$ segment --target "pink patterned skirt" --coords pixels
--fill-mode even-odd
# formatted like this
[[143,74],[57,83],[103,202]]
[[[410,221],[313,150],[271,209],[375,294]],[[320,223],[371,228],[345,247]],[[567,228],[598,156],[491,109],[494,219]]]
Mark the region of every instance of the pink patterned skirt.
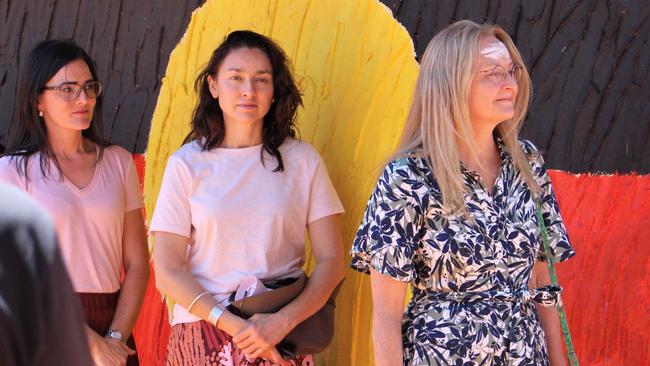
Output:
[[[172,327],[167,349],[167,358],[164,365],[171,366],[193,366],[197,365],[208,366],[272,366],[277,364],[260,358],[249,360],[232,342],[231,336],[202,320],[197,322],[176,324]],[[301,356],[291,360],[292,364],[296,366],[315,366],[313,356]]]

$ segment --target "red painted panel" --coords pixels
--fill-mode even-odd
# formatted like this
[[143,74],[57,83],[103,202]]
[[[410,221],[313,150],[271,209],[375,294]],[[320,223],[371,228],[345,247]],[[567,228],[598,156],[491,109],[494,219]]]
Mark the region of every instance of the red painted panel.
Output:
[[[139,359],[141,365],[158,365],[164,359],[166,352],[166,347],[170,332],[170,327],[168,317],[167,307],[163,300],[162,296],[155,287],[155,274],[151,265],[150,270],[151,274],[144,298],[143,303],[138,320],[133,331],[137,346]],[[143,184],[145,164],[144,155],[140,154],[134,154],[133,156],[141,186]]]
[[158,365],[164,359],[166,352],[166,347],[170,332],[167,308],[160,294],[155,287],[155,277],[153,269],[151,267],[151,274],[138,320],[133,331],[137,347],[139,359],[141,365]]
[[[558,277],[565,290],[563,297],[577,353],[582,365],[650,365],[650,221],[650,175],[608,176],[575,175],[557,171],[550,171],[565,223],[577,255],[569,261],[558,265]],[[142,365],[156,365],[164,357],[170,330],[167,309],[154,285],[153,269],[138,322],[134,330]],[[143,155],[134,155],[141,181],[144,170]]]
[[138,175],[140,183],[142,189],[143,185],[145,168],[145,158],[143,154],[133,154],[133,157]]
[[574,175],[552,170],[551,175],[571,241],[577,253],[574,258],[557,266],[559,279],[565,290],[564,301],[577,353],[583,365],[650,365],[650,175],[606,176]]

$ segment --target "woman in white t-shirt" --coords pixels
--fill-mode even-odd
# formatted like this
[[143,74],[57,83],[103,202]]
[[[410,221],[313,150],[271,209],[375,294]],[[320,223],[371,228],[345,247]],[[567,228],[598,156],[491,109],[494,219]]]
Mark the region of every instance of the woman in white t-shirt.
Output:
[[[295,326],[321,309],[345,274],[338,216],[344,212],[320,156],[310,145],[295,139],[294,122],[301,98],[291,74],[286,55],[271,39],[251,31],[236,31],[231,33],[215,51],[196,81],[199,100],[194,112],[191,131],[182,147],[169,158],[150,229],[154,237],[154,265],[158,289],[176,301],[173,311],[172,329],[168,347],[167,365],[211,364],[259,365],[278,364],[313,365],[313,356],[294,357],[284,361],[275,347]],[[265,282],[299,276],[305,257],[305,236],[307,232],[317,264],[302,293],[276,313],[256,315],[246,321],[226,310],[230,295],[253,281]]]
[[138,361],[131,333],[139,312],[149,275],[148,256],[142,211],[142,198],[135,168],[130,154],[121,147],[107,145],[101,137],[101,84],[98,80],[93,61],[85,51],[71,41],[63,40],[48,40],[40,43],[31,51],[20,81],[16,112],[7,154],[0,159],[0,180],[14,185],[24,190],[44,207],[54,220],[63,258],[74,288],[79,295],[87,323],[86,334],[95,365],[137,365]]

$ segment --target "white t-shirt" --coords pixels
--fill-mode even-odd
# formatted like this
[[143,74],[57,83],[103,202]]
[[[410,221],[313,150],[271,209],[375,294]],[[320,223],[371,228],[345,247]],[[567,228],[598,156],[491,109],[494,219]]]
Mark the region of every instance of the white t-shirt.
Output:
[[[286,169],[282,172],[273,172],[278,160],[265,153],[265,166],[261,163],[260,154],[262,145],[236,149],[218,148],[203,152],[196,141],[182,146],[168,161],[149,232],[169,232],[190,238],[185,267],[217,301],[226,306],[230,294],[235,291],[240,283],[253,276],[261,280],[285,278],[298,274],[305,259],[305,241],[307,224],[324,217],[345,212],[329,178],[326,168],[317,151],[309,144],[288,138],[279,148]],[[174,308],[172,324],[186,323],[200,320],[177,303]]]
[[40,204],[44,207],[54,220],[63,258],[75,291],[90,293],[111,293],[120,290],[120,273],[123,263],[123,229],[125,213],[143,207],[142,196],[135,167],[131,154],[121,147],[114,145],[105,148],[103,156],[96,166],[92,181],[82,189],[77,188],[66,178],[60,179],[54,162],[50,162],[50,172],[47,179],[43,176],[40,166],[40,153],[33,154],[29,159],[28,171],[29,183],[19,174],[13,161],[7,156],[0,158],[0,180],[16,186],[25,191]]

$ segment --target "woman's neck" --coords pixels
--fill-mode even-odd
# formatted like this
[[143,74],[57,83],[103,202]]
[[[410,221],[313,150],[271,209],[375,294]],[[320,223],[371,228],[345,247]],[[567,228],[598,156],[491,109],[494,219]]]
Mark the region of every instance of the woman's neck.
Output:
[[461,160],[467,165],[473,169],[483,166],[489,166],[494,165],[495,161],[499,159],[498,147],[494,139],[492,130],[476,131],[475,129],[474,134],[474,145],[476,149],[476,155],[473,154],[469,145],[463,141],[459,141],[459,152]]
[[55,155],[60,158],[70,158],[80,154],[84,154],[94,150],[93,144],[82,136],[81,131],[48,131],[48,137],[49,143]]
[[263,121],[259,121],[251,124],[235,123],[226,123],[225,134],[224,138],[219,147],[224,148],[242,148],[249,147],[261,144],[263,142],[262,131],[262,125]]

